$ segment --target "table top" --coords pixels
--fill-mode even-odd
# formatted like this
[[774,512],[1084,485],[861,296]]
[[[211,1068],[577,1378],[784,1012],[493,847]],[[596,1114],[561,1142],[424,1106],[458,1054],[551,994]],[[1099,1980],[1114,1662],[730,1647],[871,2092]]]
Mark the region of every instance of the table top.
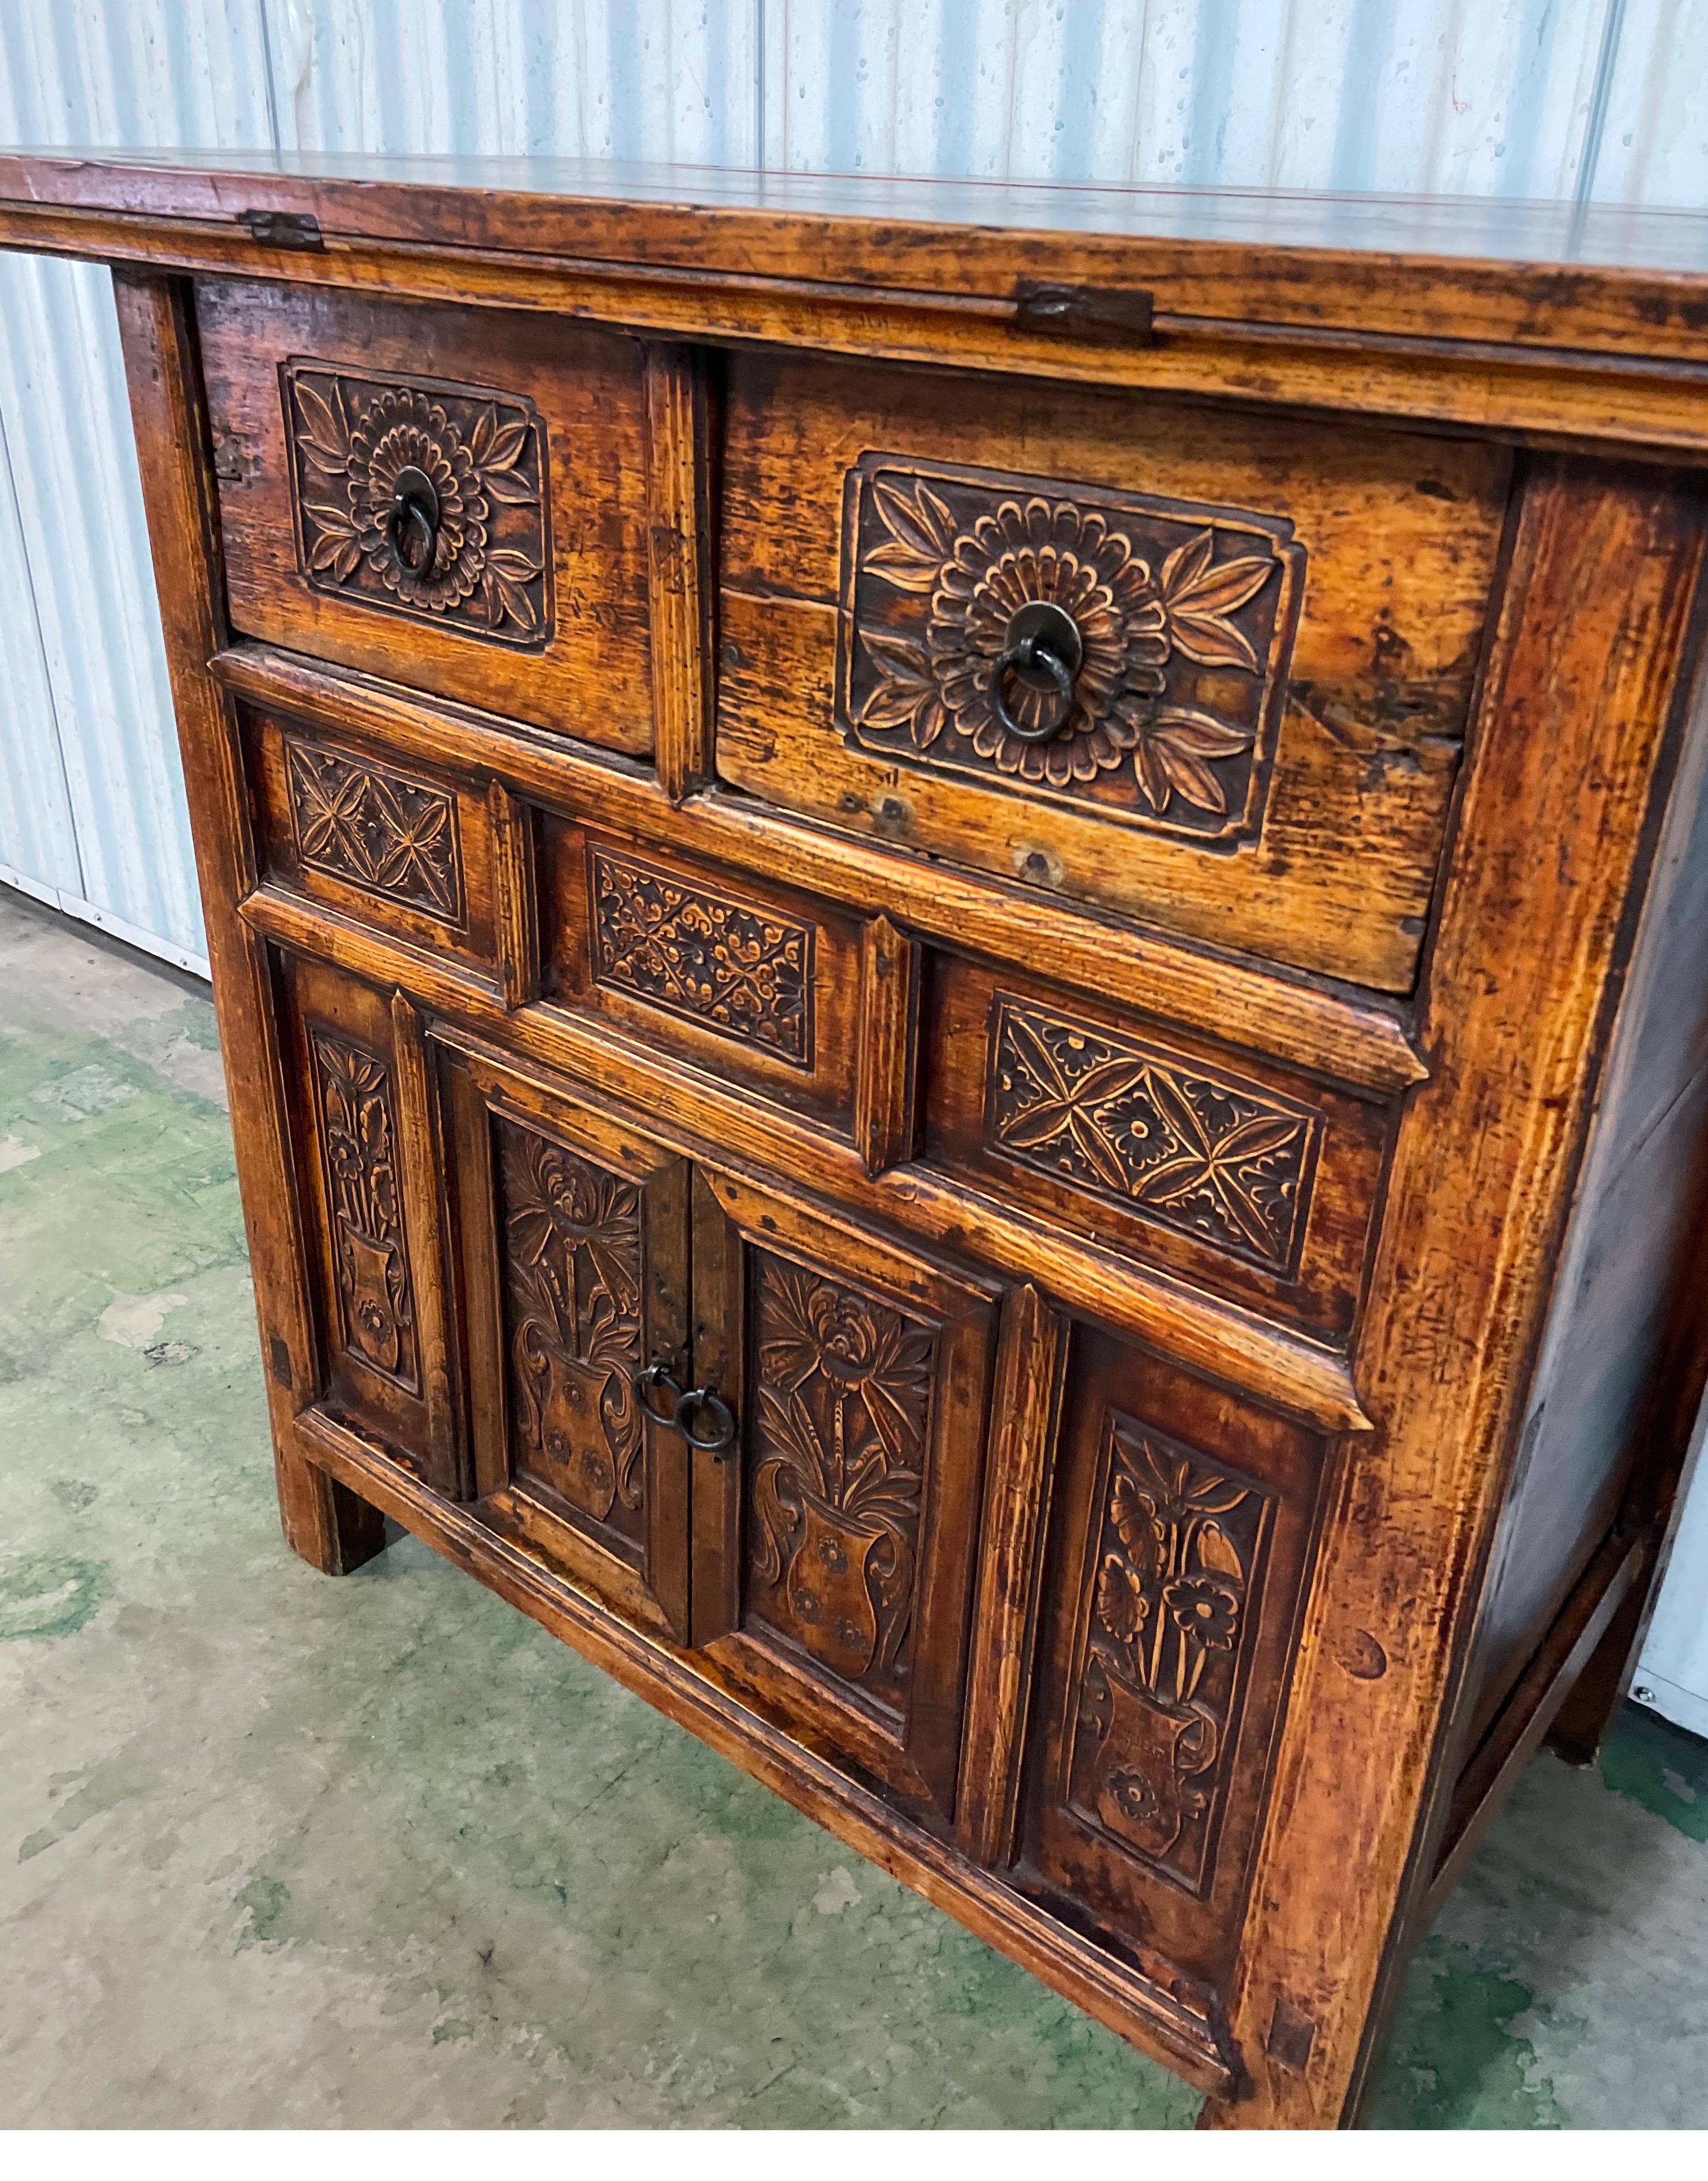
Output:
[[227,152],[0,149],[0,196],[11,240],[27,212],[106,219],[114,229],[223,227],[259,209],[312,219],[329,240],[677,268],[686,274],[963,296],[1011,296],[1018,278],[1151,290],[1160,323],[1176,317],[1644,354],[1708,364],[1708,215],[1694,212],[1495,199],[946,180],[769,172],[541,157],[360,157]]

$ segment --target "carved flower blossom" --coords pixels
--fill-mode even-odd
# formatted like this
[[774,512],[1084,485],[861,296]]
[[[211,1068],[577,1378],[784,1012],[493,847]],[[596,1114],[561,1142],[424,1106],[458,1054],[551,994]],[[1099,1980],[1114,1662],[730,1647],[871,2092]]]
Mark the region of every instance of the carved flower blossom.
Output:
[[[351,432],[347,470],[352,518],[362,550],[377,576],[403,600],[438,612],[471,595],[481,581],[484,566],[488,508],[471,455],[443,408],[412,389],[386,389],[368,406]],[[438,521],[433,555],[427,567],[413,570],[401,560],[388,533],[388,521],[399,476],[406,468],[418,469],[430,479],[438,500]]]
[[[526,417],[502,421],[495,404],[482,409],[465,437],[442,404],[408,384],[386,387],[361,406],[330,374],[317,384],[300,375],[293,381],[300,422],[295,440],[309,483],[303,511],[315,526],[308,538],[309,566],[344,584],[366,559],[379,581],[406,606],[435,614],[446,613],[478,594],[488,624],[496,630],[507,620],[527,634],[537,630],[540,616],[526,586],[542,574],[540,565],[520,550],[493,547],[488,533],[497,504],[530,505],[539,497],[522,466],[532,430]],[[400,474],[413,468],[430,480],[438,504],[432,555],[425,566],[412,567],[400,557],[387,524]]]
[[[1214,525],[1172,551],[1158,572],[1103,511],[1040,496],[1006,500],[961,530],[947,503],[921,478],[909,492],[881,477],[873,481],[873,505],[888,535],[865,556],[868,569],[894,588],[929,596],[923,645],[892,630],[861,630],[879,678],[861,707],[858,725],[881,732],[905,728],[916,748],[927,749],[951,726],[1002,774],[1059,789],[1089,783],[1132,756],[1136,783],[1155,814],[1164,814],[1174,795],[1198,810],[1224,814],[1228,797],[1213,765],[1250,749],[1253,734],[1206,711],[1167,701],[1171,659],[1259,674],[1261,662],[1232,616],[1260,592],[1279,564],[1267,553],[1216,560]],[[1039,728],[1061,714],[1057,732],[1037,742],[1008,732],[997,711],[998,666],[1015,614],[1038,602],[1056,605],[1072,618],[1084,648],[1070,703],[1008,673],[1000,695],[1021,727]]]
[[1231,1650],[1237,1624],[1240,1601],[1234,1590],[1205,1575],[1181,1576],[1165,1586],[1162,1598],[1176,1626],[1205,1649]]

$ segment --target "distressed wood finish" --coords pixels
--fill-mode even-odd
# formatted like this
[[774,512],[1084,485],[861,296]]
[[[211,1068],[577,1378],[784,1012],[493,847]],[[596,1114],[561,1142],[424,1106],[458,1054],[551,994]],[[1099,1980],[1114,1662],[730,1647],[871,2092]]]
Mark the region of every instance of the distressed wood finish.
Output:
[[[1208,2125],[1324,2127],[1354,2118],[1406,1956],[1539,1741],[1592,1754],[1643,1622],[1708,1343],[1683,1245],[1708,1190],[1708,704],[1702,581],[1708,503],[1667,450],[1708,451],[1703,223],[1590,214],[1599,261],[1573,262],[1546,208],[1268,206],[1292,240],[1242,240],[1246,201],[849,185],[630,176],[544,171],[272,175],[0,155],[0,240],[113,261],[203,889],[288,1539],[329,1573],[378,1551],[391,1516],[1207,2093]],[[1473,227],[1523,265],[1455,258]]]

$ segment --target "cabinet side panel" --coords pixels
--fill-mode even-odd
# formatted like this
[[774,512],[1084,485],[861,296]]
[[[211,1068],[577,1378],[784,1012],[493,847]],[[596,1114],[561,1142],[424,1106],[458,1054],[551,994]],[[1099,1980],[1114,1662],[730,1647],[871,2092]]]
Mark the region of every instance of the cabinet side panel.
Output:
[[1520,1466],[1506,1508],[1471,1672],[1475,1709],[1467,1748],[1481,1737],[1621,1509],[1645,1449],[1651,1405],[1666,1398],[1657,1382],[1679,1279],[1685,1276],[1700,1208],[1692,1181],[1708,1127],[1708,668],[1700,668],[1696,696],[1643,914],[1520,1444]]

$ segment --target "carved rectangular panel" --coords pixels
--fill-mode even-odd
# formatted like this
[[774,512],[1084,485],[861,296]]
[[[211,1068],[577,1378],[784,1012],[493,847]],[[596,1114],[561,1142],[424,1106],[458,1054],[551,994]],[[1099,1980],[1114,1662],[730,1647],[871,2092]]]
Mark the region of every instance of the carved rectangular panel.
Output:
[[763,1050],[808,1070],[813,1066],[814,926],[742,902],[623,855],[594,847],[588,854],[592,973],[597,984],[659,1008],[730,1041]]
[[642,1365],[642,1237],[641,1186],[512,1118],[495,1115],[499,1242],[515,1472],[544,1486],[589,1535],[631,1560],[638,1558],[647,1543],[643,1422],[632,1378]]
[[1271,1752],[1292,1671],[1323,1468],[1322,1439],[1172,1362],[1160,1348],[1137,1347],[1082,1323],[1073,1329],[1066,1362],[1043,1601],[1033,1728],[1027,1755],[1018,1867],[1022,1883],[1120,1937],[1157,1987],[1215,2013],[1215,1995],[1226,1998],[1267,1795]]
[[489,388],[433,378],[376,374],[300,356],[279,367],[300,567],[311,588],[506,645],[542,649],[552,638],[551,554],[544,422],[531,400]]
[[849,743],[898,763],[972,778],[988,787],[1089,808],[1108,818],[1218,846],[1258,836],[1303,580],[1304,554],[1284,519],[1101,488],[868,451],[847,472],[844,511],[844,599],[837,682],[841,724]]
[[286,736],[284,747],[294,837],[300,863],[375,895],[416,908],[453,927],[463,928],[467,918],[455,798],[447,791],[380,765]]
[[401,1207],[394,1092],[391,1069],[377,1056],[330,1030],[316,1030],[312,1040],[327,1198],[333,1226],[333,1243],[337,1277],[336,1300],[342,1343],[371,1368],[413,1393],[419,1389],[414,1306]]
[[993,1007],[985,1103],[985,1145],[998,1154],[1277,1273],[1292,1273],[1307,1219],[1320,1131],[1320,1117],[1267,1089],[1161,1053],[1118,1033],[1002,992]]
[[898,1712],[906,1708],[919,1569],[919,1532],[937,1355],[935,1328],[842,1281],[756,1251],[752,1274],[753,1410],[747,1478],[747,1611],[805,1651],[818,1669],[850,1691]]
[[1095,1579],[1075,1676],[1073,1720],[1066,1748],[1066,1802],[1087,1825],[1197,1894],[1203,1892],[1214,1847],[1234,1719],[1248,1648],[1250,1596],[1256,1587],[1273,1499],[1263,1488],[1114,1411],[1106,1417],[1100,1476]]
[[783,1192],[702,1169],[694,1228],[695,1378],[720,1387],[740,1424],[732,1457],[704,1464],[695,1477],[695,1638],[800,1738],[946,1824],[953,1814],[997,1316],[997,1289],[970,1272],[905,1250],[878,1233],[851,1234]]

